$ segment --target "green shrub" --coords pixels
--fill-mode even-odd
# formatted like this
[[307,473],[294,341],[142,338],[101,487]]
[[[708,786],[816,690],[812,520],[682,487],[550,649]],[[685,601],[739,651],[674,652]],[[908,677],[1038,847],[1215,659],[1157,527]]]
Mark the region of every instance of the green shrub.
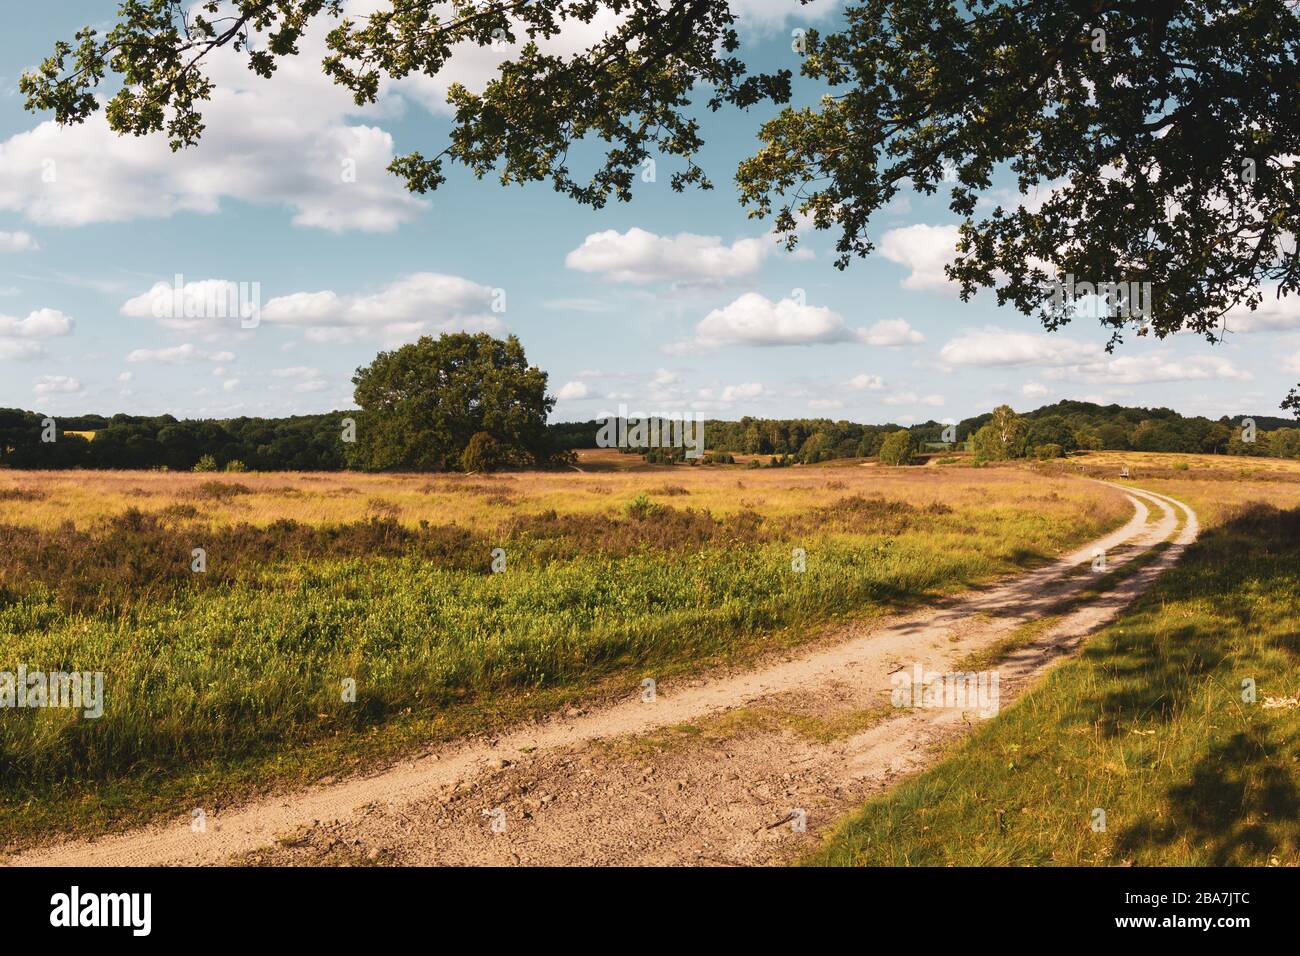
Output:
[[664,506],[653,502],[645,493],[641,493],[635,498],[625,504],[624,511],[629,517],[639,520],[645,520],[657,516],[663,512]]

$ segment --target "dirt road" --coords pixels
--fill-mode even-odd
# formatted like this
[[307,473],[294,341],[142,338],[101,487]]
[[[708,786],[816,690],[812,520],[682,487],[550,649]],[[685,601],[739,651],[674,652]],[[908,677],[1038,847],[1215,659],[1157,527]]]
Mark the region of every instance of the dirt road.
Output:
[[[846,627],[834,641],[749,672],[659,685],[652,701],[639,697],[590,713],[559,716],[490,741],[452,745],[376,774],[266,800],[208,818],[206,832],[192,832],[189,816],[123,835],[32,850],[6,861],[17,865],[268,864],[747,864],[783,862],[811,847],[818,834],[868,797],[926,766],[983,718],[971,707],[918,709],[891,707],[891,674],[972,669],[957,665],[1035,621],[1047,621],[1029,643],[989,665],[999,676],[999,706],[1006,707],[1053,664],[1140,594],[1197,537],[1197,516],[1182,502],[1136,488],[1116,486],[1127,494],[1136,511],[1125,527],[1037,571],[869,627]],[[1167,547],[1112,578],[1098,594],[1094,556],[1104,551],[1107,573],[1116,572],[1164,542]]]

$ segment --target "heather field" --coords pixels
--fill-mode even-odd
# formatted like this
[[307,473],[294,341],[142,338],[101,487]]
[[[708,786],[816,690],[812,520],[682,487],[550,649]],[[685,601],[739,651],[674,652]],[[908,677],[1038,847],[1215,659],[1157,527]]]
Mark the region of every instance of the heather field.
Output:
[[0,473],[0,639],[10,665],[105,673],[104,713],[92,721],[55,708],[14,712],[0,727],[3,773],[0,838],[12,848],[53,836],[117,829],[192,805],[221,806],[269,789],[337,775],[446,740],[485,734],[580,703],[632,693],[641,681],[757,661],[769,653],[817,640],[834,621],[878,618],[1037,564],[1123,524],[1132,510],[1114,489],[1029,465],[971,468],[967,462],[894,469],[853,461],[798,468],[647,466],[629,456],[596,452],[563,471],[461,476],[272,473],[223,475],[153,472]]

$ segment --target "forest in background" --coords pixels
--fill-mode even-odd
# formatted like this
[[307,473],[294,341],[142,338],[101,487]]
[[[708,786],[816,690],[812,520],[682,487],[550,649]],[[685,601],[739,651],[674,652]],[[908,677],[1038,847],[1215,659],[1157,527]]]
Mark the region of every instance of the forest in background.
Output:
[[[288,417],[181,420],[172,416],[78,415],[54,418],[56,441],[41,441],[48,417],[38,412],[0,408],[0,467],[36,469],[85,468],[207,470],[250,470],[339,471],[348,467],[341,435],[350,411]],[[1242,441],[1242,418],[1186,417],[1173,410],[1064,401],[1022,414],[1025,449],[1055,445],[1065,452],[1090,449],[1232,454],[1300,458],[1300,430],[1292,420],[1269,416],[1253,416],[1257,431],[1254,442]],[[840,458],[877,456],[887,435],[905,429],[917,450],[942,441],[945,424],[933,420],[907,427],[894,423],[872,425],[826,419],[766,419],[745,416],[737,421],[707,419],[703,428],[709,452],[767,455],[807,463]],[[553,446],[563,449],[595,448],[601,421],[550,423],[547,428]],[[956,438],[962,444],[993,419],[992,411],[956,423]]]

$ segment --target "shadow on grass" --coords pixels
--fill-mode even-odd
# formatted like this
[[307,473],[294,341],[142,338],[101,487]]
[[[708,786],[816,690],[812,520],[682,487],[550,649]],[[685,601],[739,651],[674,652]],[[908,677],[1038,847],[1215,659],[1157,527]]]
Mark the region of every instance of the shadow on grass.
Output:
[[1183,839],[1208,851],[1207,862],[1213,865],[1249,865],[1263,863],[1271,852],[1293,853],[1300,849],[1296,825],[1300,818],[1300,794],[1284,761],[1294,762],[1295,754],[1272,739],[1267,727],[1255,726],[1213,747],[1194,764],[1187,782],[1170,788],[1166,798],[1171,817],[1157,821],[1146,819],[1123,833],[1116,844],[1124,853],[1149,853]]
[[[1145,818],[1119,834],[1115,848],[1124,855],[1152,859],[1179,841],[1198,847],[1212,865],[1259,864],[1272,852],[1300,852],[1300,794],[1295,786],[1300,740],[1284,731],[1290,721],[1259,720],[1225,738],[1216,725],[1240,691],[1240,674],[1277,672],[1259,653],[1275,648],[1296,659],[1296,598],[1300,577],[1300,509],[1285,511],[1259,503],[1245,508],[1223,526],[1206,532],[1186,554],[1181,564],[1135,607],[1136,625],[1112,632],[1111,639],[1089,646],[1084,657],[1112,679],[1100,703],[1080,699],[1071,720],[1095,724],[1110,739],[1128,734],[1136,724],[1155,729],[1159,739],[1175,740],[1204,735],[1192,766],[1174,769],[1177,781],[1166,788],[1161,816]],[[1170,628],[1143,617],[1172,606],[1194,622]],[[1213,683],[1227,693],[1210,708]],[[1189,713],[1198,699],[1205,703],[1205,715]]]

